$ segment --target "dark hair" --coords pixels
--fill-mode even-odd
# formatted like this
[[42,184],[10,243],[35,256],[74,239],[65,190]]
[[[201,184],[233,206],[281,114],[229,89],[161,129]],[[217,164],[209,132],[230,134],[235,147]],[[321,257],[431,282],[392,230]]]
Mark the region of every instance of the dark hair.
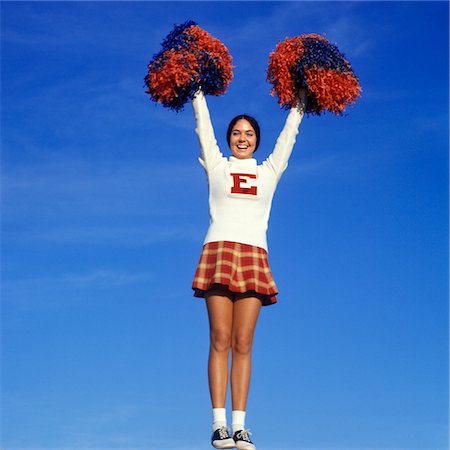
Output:
[[232,131],[235,125],[240,119],[244,119],[249,122],[253,129],[254,129],[256,136],[256,142],[255,151],[257,150],[259,145],[260,139],[260,128],[258,123],[256,119],[246,114],[240,114],[232,119],[229,124],[227,132],[227,143],[230,144],[230,139]]

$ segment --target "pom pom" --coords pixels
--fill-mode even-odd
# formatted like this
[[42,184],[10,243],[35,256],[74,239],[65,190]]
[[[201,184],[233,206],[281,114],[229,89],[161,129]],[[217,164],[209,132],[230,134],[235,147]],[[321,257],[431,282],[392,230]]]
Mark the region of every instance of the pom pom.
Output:
[[178,112],[182,109],[187,101],[194,98],[195,93],[201,88],[205,95],[220,95],[225,93],[232,78],[232,58],[226,46],[220,41],[201,28],[194,21],[188,21],[183,24],[175,26],[171,33],[163,40],[160,52],[154,55],[148,66],[148,72],[144,80],[147,87],[146,91],[150,96],[152,100]]
[[291,38],[287,38],[276,46],[275,51],[270,54],[267,72],[267,79],[273,86],[270,94],[278,96],[279,104],[287,110],[297,104],[300,89],[305,88],[308,94],[307,96],[306,113],[318,115],[326,111],[341,115],[347,106],[353,104],[361,94],[361,89],[359,81],[345,57],[336,46],[320,35],[314,34],[308,34]]

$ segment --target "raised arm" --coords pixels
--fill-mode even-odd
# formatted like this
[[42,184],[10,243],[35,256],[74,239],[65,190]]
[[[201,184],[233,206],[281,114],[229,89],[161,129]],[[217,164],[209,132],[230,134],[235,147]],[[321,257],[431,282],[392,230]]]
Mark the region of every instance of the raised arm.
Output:
[[298,132],[299,126],[304,115],[306,100],[306,91],[301,89],[299,97],[299,102],[297,106],[290,109],[284,126],[278,138],[272,154],[267,159],[264,164],[272,170],[278,180],[288,165],[288,161],[295,143]]
[[196,123],[196,132],[199,140],[200,150],[200,155],[199,160],[206,171],[212,170],[222,160],[223,156],[219,149],[215,135],[205,97],[202,91],[199,90],[192,102]]

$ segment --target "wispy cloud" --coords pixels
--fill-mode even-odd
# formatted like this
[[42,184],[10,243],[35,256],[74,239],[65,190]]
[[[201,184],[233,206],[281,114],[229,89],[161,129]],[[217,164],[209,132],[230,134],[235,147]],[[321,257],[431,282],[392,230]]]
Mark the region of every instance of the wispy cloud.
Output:
[[[159,40],[161,36],[161,26],[156,20],[150,28],[143,17],[140,23],[135,14],[135,8],[145,9],[144,5],[135,5],[131,9],[119,2],[108,5],[102,2],[89,2],[65,3],[63,8],[41,2],[17,2],[3,7],[2,38],[5,42],[24,46],[37,47],[44,49],[60,50],[66,53],[76,53],[82,48],[109,50],[117,52],[133,48],[146,46],[148,41]],[[136,33],[136,28],[140,25],[145,28],[146,40],[142,39],[142,33]],[[119,33],[114,33],[114,27],[119,20],[123,25]],[[155,5],[154,11],[166,9]],[[133,25],[128,22],[126,18],[133,18]],[[112,32],[106,34],[107,29]]]
[[182,228],[176,224],[170,225],[162,223],[156,224],[149,223],[140,227],[134,226],[114,226],[113,224],[102,226],[95,225],[77,226],[72,226],[46,227],[36,231],[14,231],[7,233],[8,241],[14,243],[43,243],[52,244],[105,245],[141,247],[145,247],[164,242],[189,241],[199,241],[199,228],[193,225],[191,226],[184,224]]
[[[50,214],[53,206],[59,214],[71,211],[75,214],[86,213],[103,214],[107,212],[114,212],[118,214],[135,214],[139,213],[156,214],[166,212],[173,196],[182,194],[178,188],[181,184],[201,189],[205,182],[201,167],[193,161],[191,164],[175,163],[159,161],[132,161],[122,162],[112,160],[101,162],[67,158],[63,156],[57,160],[45,161],[31,165],[18,165],[5,167],[3,179],[4,211],[5,215],[27,212]],[[169,209],[176,213],[172,205]]]
[[[255,17],[250,17],[244,28],[239,29],[239,33],[233,33],[224,29],[225,39],[237,48],[252,48],[253,43],[258,43],[260,49],[266,46],[274,49],[276,44],[288,37],[308,33],[325,34],[331,40],[356,57],[372,46],[372,39],[361,20],[356,20],[359,6],[357,2],[310,2],[287,2],[279,5],[275,2],[270,5],[273,9],[272,13],[259,16],[255,6]],[[255,50],[247,52],[246,56],[258,54]],[[252,4],[248,4],[251,11]],[[263,35],[260,30],[264,30]],[[246,59],[241,62],[246,63]]]
[[[34,423],[41,424],[52,427],[52,432],[47,435],[49,442],[59,441],[59,445],[40,446],[28,445],[15,445],[7,446],[8,450],[33,450],[55,448],[63,450],[106,450],[112,448],[126,450],[198,450],[199,446],[182,443],[187,440],[181,435],[174,436],[169,440],[165,438],[162,431],[158,428],[156,416],[170,417],[184,413],[175,405],[142,398],[138,403],[121,402],[112,396],[108,400],[85,402],[81,405],[76,403],[69,409],[65,403],[66,414],[62,416],[55,412],[61,409],[62,402],[60,398],[56,399],[47,396],[41,398],[6,394],[4,398],[4,405],[12,416],[20,415],[22,422],[30,417],[34,417]],[[27,436],[15,436],[12,441],[17,443],[22,442],[27,442]],[[44,412],[36,417],[35,411]],[[182,431],[185,424],[178,425]]]
[[17,280],[7,279],[2,280],[2,300],[5,305],[11,305],[22,311],[26,311],[45,308],[61,307],[82,302],[87,296],[91,298],[94,292],[112,297],[118,293],[120,289],[138,285],[145,285],[151,283],[154,278],[153,272],[130,272],[100,268],[82,273],[64,273],[60,275],[23,278]]
[[3,178],[3,216],[6,240],[46,240],[56,242],[109,242],[122,243],[127,241],[148,244],[166,239],[185,238],[195,232],[195,228],[179,225],[180,220],[191,214],[190,206],[196,205],[195,192],[206,203],[205,177],[200,166],[195,164],[143,163],[130,161],[126,163],[106,162],[99,167],[94,162],[66,159],[25,166],[9,167]]
[[[126,433],[117,430],[118,427],[122,427],[129,422],[138,418],[139,408],[135,405],[115,405],[105,410],[96,410],[74,417],[71,423],[67,423],[62,426],[66,436],[66,441],[70,441],[74,446],[84,448],[88,446],[102,446],[106,447],[115,446],[131,446],[135,441],[130,433]],[[111,430],[106,437],[103,431],[105,428]]]

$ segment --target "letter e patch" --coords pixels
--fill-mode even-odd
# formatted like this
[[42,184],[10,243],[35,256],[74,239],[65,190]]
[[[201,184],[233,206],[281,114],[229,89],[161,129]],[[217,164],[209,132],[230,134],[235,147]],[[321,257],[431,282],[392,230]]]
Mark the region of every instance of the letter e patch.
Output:
[[252,180],[257,179],[256,174],[238,173],[229,173],[232,177],[232,181],[231,194],[239,194],[250,195],[257,196],[257,186],[252,184]]

